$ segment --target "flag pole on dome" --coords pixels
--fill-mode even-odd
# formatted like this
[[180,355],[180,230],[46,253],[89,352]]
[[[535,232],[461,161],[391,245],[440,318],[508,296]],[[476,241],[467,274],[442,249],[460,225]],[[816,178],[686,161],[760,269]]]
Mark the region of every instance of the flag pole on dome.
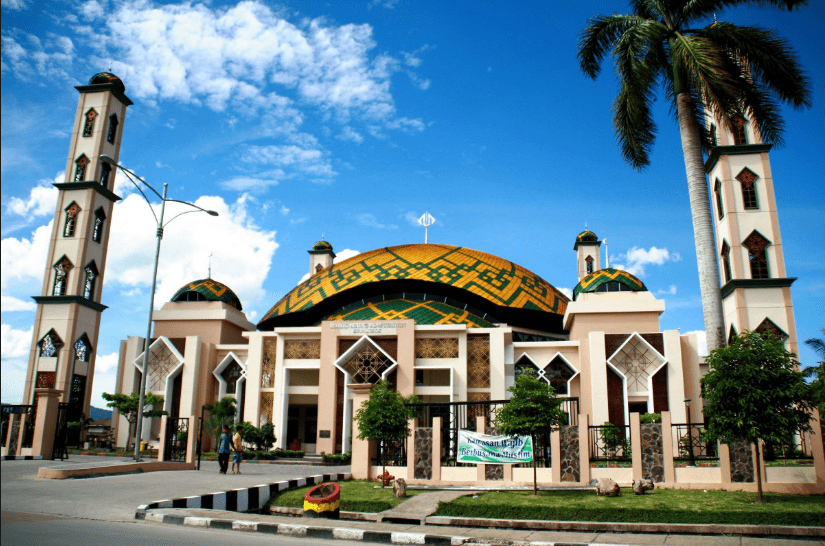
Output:
[[430,213],[426,212],[417,220],[420,225],[425,227],[425,244],[428,244],[428,230],[430,226],[437,222],[436,220]]

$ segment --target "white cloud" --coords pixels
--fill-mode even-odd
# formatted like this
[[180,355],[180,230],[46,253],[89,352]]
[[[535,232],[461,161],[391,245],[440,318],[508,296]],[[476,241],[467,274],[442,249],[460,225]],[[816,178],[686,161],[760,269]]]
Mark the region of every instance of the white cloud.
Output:
[[668,289],[664,290],[665,289],[661,289],[657,290],[656,294],[659,295],[676,295],[677,291],[677,287],[675,285],[671,285]]
[[654,246],[647,250],[635,246],[628,250],[626,254],[620,255],[616,258],[627,265],[615,264],[616,268],[625,270],[633,274],[641,277],[645,277],[645,266],[650,265],[661,265],[669,261],[679,261],[681,258],[677,252],[672,254],[665,248],[658,248]]
[[284,205],[282,205],[280,209],[280,213],[285,216],[289,214],[290,210],[289,208],[288,208]]
[[28,8],[28,3],[24,0],[2,0],[1,4],[2,8],[14,10],[22,10]]
[[[11,72],[14,76],[23,81],[42,85],[49,80],[75,81],[72,75],[72,61],[75,55],[74,45],[71,39],[67,37],[50,34],[43,40],[34,35],[26,33],[14,28],[11,32],[2,35],[2,73]],[[3,0],[3,7],[8,7],[5,0]]]
[[118,358],[119,354],[116,352],[105,355],[98,355],[95,361],[95,373],[102,372],[106,372],[111,370],[115,370],[118,364]]
[[[333,259],[333,263],[339,263],[360,254],[360,251],[355,250],[351,249],[345,249],[341,251],[336,253],[336,257]],[[311,274],[309,272],[302,276],[302,277],[297,284],[301,284],[310,278]]]
[[50,221],[47,225],[36,228],[30,240],[24,238],[18,239],[11,237],[2,239],[0,243],[0,286],[5,294],[8,287],[15,284],[22,284],[33,281],[40,282],[43,278],[44,267],[46,262],[53,221]]
[[338,139],[344,141],[350,141],[359,144],[363,142],[364,138],[361,134],[356,131],[349,126],[344,126],[341,131],[336,137]]
[[557,289],[570,299],[572,300],[573,296],[573,291],[569,288],[561,287]]
[[241,191],[259,191],[279,184],[278,179],[271,179],[255,177],[236,177],[234,178],[220,183],[221,187],[232,190]]
[[703,330],[689,331],[682,335],[696,334],[698,343],[698,354],[701,356],[707,356],[708,354],[706,335],[706,332]]
[[269,146],[248,146],[240,158],[243,162],[256,165],[269,165],[279,168],[282,172],[291,171],[293,176],[298,173],[312,177],[318,180],[329,181],[338,174],[333,170],[326,153],[318,149],[311,149],[293,145],[273,145]]
[[[247,207],[253,199],[245,194],[232,203],[226,203],[222,197],[202,197],[195,202],[198,206],[219,212],[218,218],[203,214],[186,214],[177,219],[166,228],[162,245],[158,276],[159,281],[155,303],[159,305],[168,300],[178,288],[188,282],[206,277],[209,253],[213,253],[212,262],[212,277],[228,285],[238,296],[246,308],[264,300],[263,282],[268,273],[273,255],[278,246],[275,240],[275,232],[258,228],[248,215]],[[132,194],[115,205],[105,277],[105,283],[116,283],[124,287],[148,287],[151,281],[153,258],[156,243],[153,220],[145,202],[139,195]],[[167,219],[189,208],[170,202],[166,209]]]
[[0,327],[2,336],[2,347],[0,351],[2,354],[2,360],[13,359],[18,359],[28,357],[31,346],[33,329],[25,330],[14,329],[9,325],[3,323]]
[[3,312],[24,311],[32,311],[36,310],[36,305],[34,301],[26,301],[10,296],[2,295],[0,298],[0,307],[2,307]]
[[6,205],[6,209],[7,213],[29,218],[44,216],[49,216],[54,214],[58,195],[58,189],[51,184],[55,182],[59,183],[64,181],[65,176],[65,172],[61,172],[56,175],[55,180],[42,180],[30,190],[28,199],[24,199],[13,197],[9,199]]

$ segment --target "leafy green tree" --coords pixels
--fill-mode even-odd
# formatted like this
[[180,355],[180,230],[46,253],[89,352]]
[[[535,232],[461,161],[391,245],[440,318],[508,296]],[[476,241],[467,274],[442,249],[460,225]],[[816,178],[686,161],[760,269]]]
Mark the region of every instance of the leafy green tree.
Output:
[[[813,405],[819,408],[820,412],[820,418],[825,418],[825,387],[825,339],[810,338],[804,342],[815,351],[822,359],[815,365],[807,367],[802,371],[806,378],[813,379],[809,386],[810,391],[809,399]],[[825,328],[823,328],[821,333],[825,334]]]
[[[780,444],[800,431],[810,431],[811,406],[807,399],[808,388],[802,373],[796,370],[796,355],[786,350],[782,341],[770,332],[759,333],[746,330],[734,338],[730,345],[713,350],[706,359],[710,371],[700,380],[707,403],[703,411],[708,418],[706,430],[708,440],[730,444],[743,439],[758,448],[760,440],[770,444]],[[761,465],[757,456],[756,465],[756,480],[758,484],[758,500],[762,502]]]
[[[126,449],[128,452],[132,436],[132,432],[137,422],[138,414],[142,413],[143,418],[158,417],[168,413],[161,409],[155,409],[139,412],[139,393],[135,392],[128,395],[119,393],[111,394],[103,392],[102,396],[107,402],[107,406],[117,410],[122,416],[126,418],[129,424],[129,432]],[[149,406],[153,408],[162,408],[164,403],[164,398],[155,394],[147,392],[144,399],[145,404],[143,409]]]
[[534,475],[534,496],[537,496],[537,466],[535,452],[537,435],[557,431],[566,418],[566,413],[561,409],[562,399],[555,396],[555,392],[552,386],[534,376],[532,372],[528,371],[517,376],[514,385],[508,389],[512,396],[509,401],[498,412],[494,420],[495,425],[503,435],[529,435],[534,449],[533,465]]
[[259,428],[247,422],[241,422],[236,425],[236,430],[239,430],[243,441],[255,445],[258,451],[269,451],[276,439],[274,432],[274,426],[268,423]]
[[204,406],[209,413],[209,417],[206,420],[204,425],[212,434],[216,445],[222,429],[223,425],[231,425],[234,421],[236,413],[236,403],[234,397],[226,396],[214,404],[207,404]]
[[755,4],[791,9],[807,4],[807,0],[632,0],[633,14],[600,15],[590,20],[580,39],[578,56],[582,72],[594,79],[598,76],[604,56],[611,51],[620,89],[613,105],[614,125],[624,158],[637,170],[648,166],[657,128],[651,115],[657,88],[661,87],[678,119],[687,178],[708,350],[726,345],[711,212],[702,151],[713,144],[701,122],[703,111],[708,111],[720,125],[733,131],[735,122],[748,119],[766,143],[781,144],[783,123],[776,103],[783,102],[795,107],[810,106],[810,84],[788,43],[773,32],[756,26],[740,26],[715,20],[715,14],[726,7]]
[[[419,398],[414,395],[405,398],[399,393],[390,389],[388,381],[380,380],[371,390],[369,399],[356,411],[355,418],[359,428],[358,439],[384,443],[386,445],[390,440],[402,441],[410,435],[408,421],[416,416],[416,409],[408,404],[421,402]],[[382,457],[382,475],[385,475],[385,457]]]

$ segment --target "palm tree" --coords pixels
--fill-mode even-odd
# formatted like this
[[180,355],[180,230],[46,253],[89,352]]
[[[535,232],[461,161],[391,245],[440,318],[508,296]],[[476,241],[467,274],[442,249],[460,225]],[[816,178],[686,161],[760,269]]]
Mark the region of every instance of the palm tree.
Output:
[[611,49],[621,88],[613,104],[614,124],[624,158],[638,171],[647,166],[656,131],[651,109],[656,87],[661,84],[678,118],[690,200],[708,351],[725,345],[724,323],[710,205],[702,155],[709,147],[709,136],[702,121],[705,111],[722,126],[732,131],[736,120],[749,119],[765,143],[781,144],[782,138],[782,121],[777,108],[778,100],[796,107],[810,106],[810,85],[788,43],[771,30],[716,21],[699,29],[693,26],[707,20],[722,8],[748,4],[767,5],[791,10],[808,0],[632,0],[633,14],[598,16],[590,20],[580,39],[578,56],[582,72],[594,79],[598,76],[602,59]]
[[[820,409],[820,419],[825,418],[822,414],[825,410],[825,337],[821,339],[811,338],[804,342],[822,359],[816,365],[812,365],[802,370],[805,377],[812,380],[809,386],[810,390],[809,398],[812,403]],[[825,328],[822,328],[822,333],[825,335]]]

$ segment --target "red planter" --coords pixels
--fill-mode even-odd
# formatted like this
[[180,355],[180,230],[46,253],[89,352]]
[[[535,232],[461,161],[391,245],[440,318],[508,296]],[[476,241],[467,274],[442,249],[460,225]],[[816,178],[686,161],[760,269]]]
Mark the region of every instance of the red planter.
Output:
[[324,483],[310,489],[304,497],[304,517],[335,519],[339,519],[340,491],[340,486],[336,483]]

